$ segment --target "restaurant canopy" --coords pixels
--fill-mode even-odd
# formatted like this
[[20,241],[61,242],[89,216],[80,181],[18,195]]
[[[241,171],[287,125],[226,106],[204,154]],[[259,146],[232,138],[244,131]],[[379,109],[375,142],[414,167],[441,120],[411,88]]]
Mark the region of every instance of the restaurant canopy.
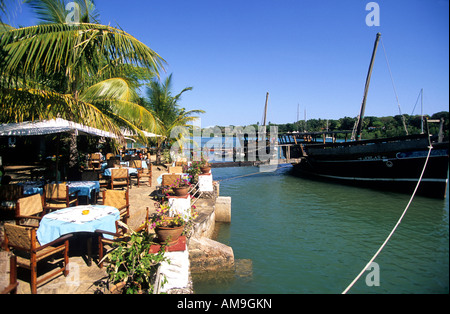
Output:
[[[125,128],[121,128],[121,131],[124,137],[128,139],[132,136],[136,136],[137,135],[136,132],[134,132],[130,130]],[[162,135],[159,135],[145,131],[146,130],[141,130],[141,131],[144,135],[144,136],[149,138],[156,137],[162,137]]]
[[30,121],[18,123],[0,124],[0,136],[24,136],[43,135],[55,133],[67,132],[74,131],[78,133],[93,135],[103,137],[118,138],[115,134],[102,130],[77,123],[59,118],[57,118],[52,120]]

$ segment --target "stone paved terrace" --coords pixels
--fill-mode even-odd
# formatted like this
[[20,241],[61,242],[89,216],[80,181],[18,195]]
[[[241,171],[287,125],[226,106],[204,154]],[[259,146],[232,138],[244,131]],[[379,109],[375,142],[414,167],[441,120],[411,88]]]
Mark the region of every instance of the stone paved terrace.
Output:
[[[92,266],[88,267],[82,253],[83,249],[78,250],[72,246],[69,253],[70,257],[69,261],[70,267],[70,273],[68,277],[60,276],[38,287],[37,294],[81,294],[110,293],[105,286],[106,273],[105,268],[100,269],[95,263],[95,256],[97,248],[93,243],[93,252],[94,258]],[[150,194],[154,191],[157,184],[156,180],[160,174],[167,172],[162,166],[158,167],[153,167],[153,178],[151,187],[143,184],[139,187],[134,184],[130,190],[130,219],[127,221],[131,228],[135,229],[144,221],[146,214],[146,209],[148,206],[150,213],[154,212],[154,201]],[[29,271],[25,270],[19,268],[18,273],[19,281],[18,294],[30,294]]]

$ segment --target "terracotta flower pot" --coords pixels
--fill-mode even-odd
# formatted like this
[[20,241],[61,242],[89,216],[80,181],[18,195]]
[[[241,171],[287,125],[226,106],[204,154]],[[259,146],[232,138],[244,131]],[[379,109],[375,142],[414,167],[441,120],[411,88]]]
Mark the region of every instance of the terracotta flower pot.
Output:
[[172,188],[174,192],[175,196],[186,196],[188,193],[189,187],[185,186],[187,187],[176,187]]
[[206,174],[210,172],[211,168],[211,167],[209,164],[208,166],[204,166],[200,167],[200,172],[201,170],[202,174]]
[[163,243],[172,244],[177,242],[184,229],[184,226],[176,227],[163,227],[157,226],[159,227],[155,227],[155,232],[157,236],[160,243]]

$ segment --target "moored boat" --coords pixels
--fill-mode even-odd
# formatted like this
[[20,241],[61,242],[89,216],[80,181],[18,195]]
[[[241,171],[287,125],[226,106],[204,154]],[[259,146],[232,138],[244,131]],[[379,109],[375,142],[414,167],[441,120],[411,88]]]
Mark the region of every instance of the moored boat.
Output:
[[408,136],[337,143],[315,144],[305,144],[299,151],[300,162],[293,164],[296,172],[303,176],[324,178],[356,185],[410,193],[414,190],[426,162],[426,167],[417,193],[423,195],[431,197],[444,198],[448,181],[448,167],[449,157],[448,142],[433,143],[428,160],[427,159],[430,143],[427,134]]
[[295,144],[289,148],[290,157],[298,159],[293,165],[296,172],[303,176],[324,178],[362,186],[380,188],[395,191],[412,193],[423,171],[424,171],[417,193],[423,195],[431,197],[445,198],[448,180],[449,154],[449,143],[442,140],[442,136],[439,136],[437,142],[428,132],[428,123],[426,132],[422,134],[367,140],[361,140],[361,132],[367,95],[372,69],[380,34],[377,34],[366,83],[365,90],[358,123],[355,128],[356,132],[355,140],[351,141],[316,144],[306,141],[297,141],[303,137],[300,133],[294,138]]

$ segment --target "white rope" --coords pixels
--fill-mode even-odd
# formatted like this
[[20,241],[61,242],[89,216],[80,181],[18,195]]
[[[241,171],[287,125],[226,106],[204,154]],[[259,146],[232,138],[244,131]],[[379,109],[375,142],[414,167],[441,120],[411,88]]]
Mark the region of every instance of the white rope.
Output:
[[409,207],[417,191],[425,171],[430,155],[431,151],[433,147],[431,145],[427,148],[429,148],[428,154],[422,171],[413,193],[405,209],[391,232],[384,242],[375,254],[358,275],[342,293],[342,294],[346,294],[350,289],[357,281],[361,276],[368,268],[385,246],[401,222]]

